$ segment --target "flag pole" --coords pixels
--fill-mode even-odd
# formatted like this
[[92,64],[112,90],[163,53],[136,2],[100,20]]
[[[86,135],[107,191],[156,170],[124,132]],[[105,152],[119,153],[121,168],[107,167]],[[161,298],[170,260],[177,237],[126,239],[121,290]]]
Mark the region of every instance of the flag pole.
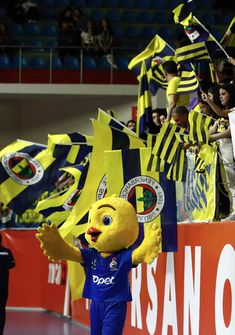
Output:
[[193,17],[198,24],[206,31],[210,34],[214,41],[221,50],[223,51],[227,58],[229,58],[230,57],[223,47],[221,45],[216,39],[203,24],[194,16]]

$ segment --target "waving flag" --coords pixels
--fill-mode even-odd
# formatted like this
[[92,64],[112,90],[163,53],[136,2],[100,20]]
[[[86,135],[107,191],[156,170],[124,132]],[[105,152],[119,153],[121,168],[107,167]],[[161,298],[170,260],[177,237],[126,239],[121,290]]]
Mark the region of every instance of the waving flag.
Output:
[[80,163],[84,157],[85,157],[92,151],[92,147],[93,137],[74,132],[75,133],[61,134],[48,134],[48,149],[55,158],[65,158],[68,163],[75,165]]
[[192,61],[194,62],[199,61],[211,61],[208,51],[204,42],[197,42],[199,43],[195,43],[185,46],[181,47],[176,49],[176,58],[177,62],[181,62]]
[[132,136],[136,136],[136,133],[134,132],[123,124],[108,113],[99,108],[98,111],[98,115],[97,119],[98,121],[107,125],[113,128],[115,128],[124,132],[127,133],[131,134]]
[[137,134],[140,138],[144,138],[144,140],[147,136],[147,130],[151,117],[152,109],[151,94],[149,88],[145,62],[143,61],[142,63],[140,77],[139,86],[138,99],[137,120]]
[[94,202],[104,197],[106,193],[106,180],[104,162],[104,150],[114,150],[122,148],[133,148],[144,147],[144,143],[141,139],[108,126],[101,123],[96,120],[92,120],[94,133],[94,141],[90,164],[85,184],[81,195],[68,218],[60,229],[62,236],[66,236],[79,222],[87,213]]
[[189,136],[193,143],[199,143],[208,144],[209,138],[209,129],[212,123],[212,117],[207,116],[199,112],[192,110],[189,114],[189,119],[190,129]]
[[144,148],[142,149],[132,149],[109,151],[105,151],[105,161],[107,177],[107,191],[109,195],[115,194],[129,201],[135,207],[137,214],[139,223],[145,225],[151,222],[156,222],[161,225],[162,233],[162,251],[177,251],[177,230],[175,198],[175,183],[166,179],[164,174],[160,174],[156,172],[150,172],[146,169],[149,156],[151,152],[151,148]]
[[59,193],[54,195],[39,202],[34,210],[41,214],[49,221],[54,224],[58,226],[65,221],[68,217],[72,209],[79,198],[83,189],[85,182],[89,165],[88,159],[86,159],[84,163],[77,165],[64,168],[60,169],[74,177],[72,186],[70,183],[71,178],[68,180],[68,184],[66,189],[62,192],[57,192]]
[[235,47],[235,16],[234,16],[229,26],[221,40],[220,43],[227,47]]
[[45,147],[25,141],[18,140],[9,145],[0,152],[0,157],[1,161],[0,168],[0,201],[6,205],[19,215],[31,207],[41,194],[53,187],[57,179],[62,173],[59,169],[65,165],[65,161],[54,158]]

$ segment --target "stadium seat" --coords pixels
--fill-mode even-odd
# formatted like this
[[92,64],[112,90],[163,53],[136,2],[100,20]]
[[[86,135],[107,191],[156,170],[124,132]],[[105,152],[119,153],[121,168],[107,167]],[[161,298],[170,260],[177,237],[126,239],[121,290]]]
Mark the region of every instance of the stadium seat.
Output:
[[56,6],[63,7],[65,8],[66,7],[70,5],[70,1],[68,0],[56,0]]
[[22,25],[17,23],[12,23],[14,24],[11,24],[9,29],[12,36],[16,36],[23,35],[24,33],[24,31]]
[[40,15],[42,19],[56,20],[57,18],[56,12],[55,11],[53,7],[42,7],[40,10]]
[[121,21],[125,23],[133,23],[137,22],[137,18],[136,15],[133,11],[124,11],[124,12],[121,18]]
[[158,26],[156,33],[160,35],[161,38],[167,41],[168,40],[172,40],[174,38],[174,34],[170,27],[164,26],[160,26],[159,28]]
[[174,22],[170,22],[171,18],[169,15],[164,12],[157,12],[155,15],[153,20],[158,24],[163,24],[172,23]]
[[68,56],[64,58],[63,64],[65,69],[76,70],[80,69],[80,65],[78,59],[74,57],[70,56]]
[[122,28],[118,25],[119,26],[113,26],[113,33],[115,37],[123,37],[124,33]]
[[139,27],[132,25],[134,26],[129,26],[127,29],[127,36],[130,38],[140,38],[141,34],[141,29]]
[[97,68],[95,59],[93,57],[89,56],[85,56],[83,60],[83,65],[84,69],[95,69]]
[[41,34],[41,30],[38,24],[34,23],[27,23],[24,27],[24,31],[26,35],[33,36],[39,36]]
[[140,0],[134,0],[136,1],[132,1],[134,2],[134,6],[133,7],[137,9],[146,9],[150,8],[150,2],[145,0],[146,1]]
[[58,29],[56,25],[52,24],[48,24],[44,26],[42,33],[47,36],[57,36],[58,32]]
[[142,37],[144,38],[151,39],[156,35],[157,31],[157,29],[152,26],[144,26],[142,32]]
[[120,22],[121,17],[120,16],[119,12],[117,11],[111,10],[113,11],[108,11],[106,14],[106,16],[111,23]]
[[60,58],[57,56],[53,56],[52,61],[52,69],[54,69],[58,70],[63,68],[63,65]]
[[83,8],[86,7],[86,1],[84,0],[70,0],[70,3],[71,5]]
[[32,56],[30,60],[29,67],[35,69],[45,69],[47,66],[45,61],[43,57],[37,56]]
[[9,57],[5,55],[1,55],[0,58],[0,67],[1,69],[6,68],[10,68],[10,61]]
[[57,48],[58,44],[58,41],[54,39],[53,40],[49,39],[51,40],[47,40],[45,44],[47,47],[52,48]]
[[102,7],[113,8],[117,8],[119,7],[119,3],[118,0],[112,0],[106,1],[108,0],[102,0]]
[[163,0],[152,0],[150,4],[150,8],[153,9],[165,9],[165,2],[167,1]]
[[151,23],[153,18],[153,14],[152,16],[151,12],[147,11],[141,11],[138,16],[137,21],[137,22],[144,23]]
[[24,44],[30,47],[30,50],[39,51],[41,51],[39,52],[43,51],[42,46],[43,48],[43,44],[41,40],[37,39],[32,39],[34,40],[27,41],[27,45],[26,43]]
[[102,6],[101,1],[99,0],[87,0],[86,3],[86,7],[90,7],[101,8]]
[[56,0],[37,0],[37,4],[40,6],[44,6],[49,7],[47,6],[52,6],[56,5]]
[[103,19],[105,17],[105,13],[103,11],[99,10],[94,10],[96,11],[92,11],[90,15],[90,18],[95,21],[99,21]]
[[111,67],[110,65],[107,61],[106,57],[104,56],[103,56],[98,60],[97,65],[97,69],[109,69],[109,71]]
[[29,64],[28,65],[28,61],[26,57],[22,56],[21,58],[21,60],[19,56],[14,56],[11,62],[11,67],[17,69],[19,68],[21,62],[21,68],[24,69],[28,68]]
[[116,59],[116,63],[118,67],[118,69],[123,70],[127,70],[128,68],[129,60],[125,57],[119,57]]

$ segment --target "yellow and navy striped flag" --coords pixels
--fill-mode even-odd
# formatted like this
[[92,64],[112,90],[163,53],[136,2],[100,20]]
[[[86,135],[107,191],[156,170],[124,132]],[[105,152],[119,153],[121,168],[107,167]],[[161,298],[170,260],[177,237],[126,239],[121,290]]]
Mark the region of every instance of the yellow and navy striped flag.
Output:
[[221,40],[220,43],[226,46],[227,47],[235,47],[235,16],[234,16],[229,26]]
[[205,42],[197,42],[199,43],[195,43],[185,46],[181,47],[176,49],[176,61],[179,63],[189,61],[194,61],[192,62],[199,61],[211,61]]
[[209,129],[212,124],[212,117],[207,116],[199,112],[192,110],[189,114],[189,120],[190,128],[189,135],[192,142],[193,143],[202,143],[207,144],[209,139]]
[[175,133],[178,133],[183,134],[187,132],[184,128],[180,127],[175,124],[165,121],[162,126],[158,135],[156,141],[152,150],[152,154],[157,156],[164,160],[168,163],[171,164],[176,154],[177,150],[179,146],[179,142],[176,140]]
[[66,172],[71,176],[73,176],[72,185],[70,185],[70,177],[67,178],[68,182],[67,188],[63,191],[53,195],[41,201],[39,201],[35,209],[35,211],[43,215],[47,220],[56,225],[59,226],[67,219],[72,209],[79,198],[83,189],[85,182],[89,165],[88,159],[86,159],[83,164],[81,164],[60,169]]
[[66,165],[66,161],[62,159],[55,159],[45,147],[28,141],[17,140],[3,149],[0,153],[0,157],[1,161],[0,166],[0,201],[9,207],[16,213],[20,215],[32,206],[35,201],[46,191],[51,188],[62,173],[59,169],[60,168]]
[[133,71],[138,78],[138,80],[140,75],[141,69],[142,61],[145,61],[147,72],[151,68],[153,59],[156,58],[160,60],[169,60],[164,58],[167,57],[174,56],[174,49],[171,48],[160,36],[156,34],[155,36],[143,51],[132,59],[129,64],[128,68]]
[[149,156],[151,153],[151,148],[144,148],[142,149],[132,149],[109,151],[105,151],[105,161],[107,180],[107,189],[108,195],[115,194],[127,200],[133,205],[136,210],[139,224],[140,224],[140,235],[137,244],[141,241],[146,224],[151,222],[155,222],[161,225],[162,235],[162,251],[177,251],[177,233],[176,210],[176,204],[175,183],[166,179],[165,174],[147,171],[147,164]]
[[138,136],[145,139],[147,136],[147,131],[149,122],[150,122],[152,110],[152,106],[151,95],[149,88],[145,62],[143,61],[142,63],[140,77],[139,85],[138,98],[137,119],[137,125],[136,127]]
[[114,150],[122,148],[134,148],[145,147],[144,141],[135,136],[133,136],[101,123],[96,120],[92,120],[94,135],[94,141],[90,164],[85,184],[82,193],[68,218],[60,229],[62,236],[66,236],[80,221],[85,216],[86,216],[92,204],[106,195],[106,180],[104,162],[104,150]]
[[136,136],[136,133],[134,132],[130,129],[115,118],[108,113],[99,108],[98,109],[98,115],[97,119],[98,121],[107,125],[113,128],[115,128],[124,132],[127,133],[131,134],[132,136]]
[[193,65],[190,63],[182,63],[178,65],[179,73],[179,74],[181,78],[180,83],[177,89],[177,94],[181,95],[190,94],[191,94],[198,91],[200,88],[199,81],[195,72]]
[[50,150],[53,157],[58,158],[64,157],[68,163],[75,165],[80,163],[84,157],[88,155],[92,150],[93,136],[84,135],[76,132],[72,133],[64,134],[48,134],[48,150]]

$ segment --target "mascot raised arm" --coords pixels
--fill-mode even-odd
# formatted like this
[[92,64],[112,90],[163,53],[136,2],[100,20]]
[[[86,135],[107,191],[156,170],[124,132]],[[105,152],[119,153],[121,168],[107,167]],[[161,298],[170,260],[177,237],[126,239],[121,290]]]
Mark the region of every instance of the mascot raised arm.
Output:
[[126,315],[127,302],[132,300],[128,275],[132,267],[134,267],[143,262],[151,263],[160,251],[161,233],[159,226],[155,223],[149,224],[142,242],[137,248],[129,248],[137,239],[139,232],[139,227],[135,210],[129,202],[121,198],[114,196],[110,196],[102,199],[93,204],[89,212],[89,220],[85,236],[90,248],[80,249],[65,242],[61,236],[56,226],[44,224],[38,230],[37,237],[41,243],[41,247],[49,260],[69,260],[81,263],[85,267],[86,277],[83,292],[83,297],[91,299],[90,311],[91,325],[91,335],[121,335],[124,327]]

